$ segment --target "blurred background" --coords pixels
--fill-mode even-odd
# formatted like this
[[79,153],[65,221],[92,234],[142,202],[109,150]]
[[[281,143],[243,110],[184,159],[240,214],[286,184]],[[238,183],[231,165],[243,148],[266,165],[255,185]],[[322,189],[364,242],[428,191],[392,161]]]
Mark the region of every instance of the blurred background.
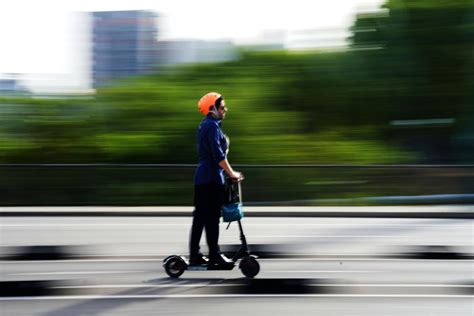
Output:
[[[474,0],[334,0],[330,1],[104,0],[65,1],[61,0],[5,0],[0,6],[0,301],[0,315],[216,315],[241,315],[244,308],[260,315],[473,315],[474,191]],[[202,95],[214,90],[224,95],[229,111],[222,128],[231,139],[229,159],[235,169],[243,172],[244,227],[251,252],[259,257],[261,271],[255,279],[244,278],[237,267],[232,271],[188,271],[178,280],[166,277],[162,260],[172,254],[187,255],[193,196],[193,178],[197,160],[195,134],[202,117],[196,105]],[[234,222],[227,231],[221,223],[221,251],[230,256],[240,247],[238,226]],[[203,253],[208,254],[202,238]]]
[[190,205],[192,201],[192,180],[196,161],[195,133],[201,118],[196,105],[198,99],[210,90],[222,93],[230,110],[223,127],[231,139],[230,161],[247,174],[246,195],[248,203],[305,205],[394,203],[393,196],[424,197],[396,203],[438,203],[446,196],[449,203],[471,201],[474,185],[474,63],[474,3],[468,0],[442,1],[424,0],[414,1],[392,0],[381,1],[354,0],[312,5],[306,1],[272,4],[246,2],[232,6],[210,1],[191,3],[183,1],[84,2],[80,5],[51,0],[40,4],[22,1],[7,4],[0,17],[3,42],[0,73],[0,205]]

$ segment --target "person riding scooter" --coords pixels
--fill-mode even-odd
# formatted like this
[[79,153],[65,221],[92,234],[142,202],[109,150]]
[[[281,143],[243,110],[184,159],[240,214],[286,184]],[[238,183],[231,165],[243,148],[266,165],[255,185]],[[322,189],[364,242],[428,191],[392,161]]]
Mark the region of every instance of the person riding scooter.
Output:
[[[214,91],[203,96],[198,103],[198,108],[205,117],[201,122],[198,129],[197,138],[198,164],[194,179],[194,208],[189,248],[190,252],[190,265],[199,265],[206,264],[212,266],[233,266],[234,262],[221,253],[218,243],[219,233],[219,221],[224,200],[224,189],[225,183],[224,170],[229,177],[237,181],[243,178],[242,173],[234,171],[227,159],[227,155],[229,147],[229,139],[223,132],[221,128],[221,122],[225,117],[228,109],[222,96]],[[206,237],[209,250],[209,259],[200,252],[200,241],[203,229],[206,229]]]

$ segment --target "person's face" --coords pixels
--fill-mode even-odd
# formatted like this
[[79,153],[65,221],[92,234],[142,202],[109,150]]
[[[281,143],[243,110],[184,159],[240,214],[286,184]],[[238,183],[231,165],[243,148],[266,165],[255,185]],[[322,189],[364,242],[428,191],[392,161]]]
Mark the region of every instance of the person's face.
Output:
[[224,119],[226,115],[226,113],[228,110],[228,109],[225,104],[225,102],[226,101],[222,100],[221,104],[218,109],[219,118],[222,119]]

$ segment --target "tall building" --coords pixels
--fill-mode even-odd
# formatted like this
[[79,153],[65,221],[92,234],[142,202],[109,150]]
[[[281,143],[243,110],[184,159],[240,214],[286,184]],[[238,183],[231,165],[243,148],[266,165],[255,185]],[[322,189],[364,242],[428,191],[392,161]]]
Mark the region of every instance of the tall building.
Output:
[[6,76],[11,78],[0,78],[0,95],[22,95],[29,94],[30,92],[22,83],[23,80],[20,80],[21,76],[22,75],[16,74],[7,74]]
[[19,90],[18,87],[18,81],[14,79],[0,79],[0,92],[15,92]]
[[156,62],[158,29],[157,31],[157,20],[158,16],[154,13],[149,11],[106,11],[102,12],[92,12],[92,18],[93,22],[92,29],[92,55],[93,87],[96,88],[106,85],[113,80],[132,75],[144,73],[151,70]]

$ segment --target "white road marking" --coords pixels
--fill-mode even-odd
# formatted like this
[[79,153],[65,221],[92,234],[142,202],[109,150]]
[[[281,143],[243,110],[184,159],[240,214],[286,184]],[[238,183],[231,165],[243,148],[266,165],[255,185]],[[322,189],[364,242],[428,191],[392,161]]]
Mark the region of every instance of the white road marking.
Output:
[[262,235],[252,235],[249,237],[254,238],[405,238],[410,236],[405,236],[397,235],[399,236],[391,235],[280,235],[282,236],[272,235],[268,236]]
[[426,287],[445,288],[474,288],[474,285],[451,284],[359,284],[355,283],[351,284],[321,284],[315,283],[317,284],[310,284],[308,285],[313,286],[342,287],[409,287],[422,288]]
[[366,270],[310,270],[302,271],[304,270],[294,271],[290,270],[286,271],[280,271],[276,270],[274,271],[270,271],[268,272],[275,273],[294,273],[292,274],[299,273],[379,273],[384,271]]
[[[418,259],[412,258],[414,259],[408,258],[372,258],[368,254],[364,259],[364,255],[352,254],[344,254],[340,255],[335,255],[331,258],[281,258],[261,259],[258,260],[283,261],[327,261],[331,262],[332,261],[336,262],[357,261],[405,261],[406,263],[421,262],[437,263],[438,262],[447,262],[454,263],[452,259]],[[461,262],[463,263],[467,261],[473,261],[474,259],[457,259],[456,261],[457,263]],[[345,255],[352,256],[356,256],[360,258],[344,258]]]
[[150,285],[144,284],[136,284],[122,285],[118,285],[89,285],[67,286],[60,286],[50,287],[53,289],[90,289],[123,288],[177,288],[181,287],[185,288],[204,287],[232,287],[241,286],[245,284],[148,284]]
[[[330,262],[367,261],[406,261],[411,263],[414,262],[453,262],[453,259],[428,259],[394,258],[371,258],[371,255],[347,254],[333,255],[333,257],[311,258],[312,254],[296,254],[299,256],[308,256],[308,258],[259,258],[258,261],[326,261]],[[72,259],[50,260],[23,260],[19,261],[11,260],[0,260],[0,264],[27,264],[32,263],[36,264],[49,263],[86,263],[109,262],[161,262],[161,264],[166,256],[156,257],[158,258],[116,259],[111,258],[105,259]],[[460,262],[473,261],[474,259],[460,259],[455,262]],[[347,258],[343,256],[356,256],[359,258]],[[156,255],[142,255],[153,257]]]
[[2,228],[5,227],[124,227],[131,226],[129,227],[135,226],[142,227],[171,226],[188,226],[191,224],[185,223],[180,224],[168,223],[155,223],[157,224],[151,223],[118,223],[114,224],[106,223],[101,224],[99,223],[96,224],[92,223],[80,223],[76,224],[66,223],[62,223],[40,224],[35,224],[2,224]]
[[22,273],[8,274],[11,276],[25,276],[46,275],[77,275],[82,274],[86,275],[91,274],[122,274],[135,273],[139,273],[154,272],[152,271],[127,271],[123,270],[125,271],[74,271],[52,272],[40,272]]
[[[436,224],[414,224],[408,223],[404,224],[372,223],[246,223],[245,226],[267,226],[271,227],[280,226],[284,227],[293,226],[297,227],[300,226],[314,226],[318,227],[339,226],[351,226],[358,227],[362,226],[367,227],[425,227],[436,227],[455,226],[459,228],[472,228],[474,225],[466,225],[453,223],[449,224],[444,223]],[[191,224],[186,222],[187,223],[44,223],[35,223],[15,224],[1,223],[2,228],[7,227],[128,227],[126,226],[134,227],[148,227],[171,226],[180,226],[187,227]]]
[[162,256],[164,257],[145,259],[146,258],[128,259],[115,259],[111,258],[105,259],[72,259],[50,260],[22,260],[18,261],[12,260],[0,260],[1,265],[2,264],[37,264],[35,265],[46,263],[55,263],[59,264],[70,263],[89,263],[112,262],[128,262],[132,263],[139,262],[162,262],[166,256]]
[[[243,286],[247,285],[243,283],[229,284],[216,284],[204,283],[202,284],[132,284],[100,285],[88,285],[56,286],[50,288],[57,289],[95,289],[136,288],[177,288],[181,287],[185,288],[202,287],[234,287]],[[308,284],[308,286],[321,287],[403,287],[424,288],[428,288],[432,287],[437,288],[474,288],[474,285],[452,284],[359,284],[355,283],[351,284],[344,284],[340,283],[336,284],[322,283],[324,284],[317,283],[312,284]]]
[[158,295],[82,295],[60,296],[34,296],[12,297],[0,297],[0,301],[30,301],[53,300],[78,300],[119,299],[174,299],[209,298],[293,298],[297,297],[302,298],[446,298],[450,299],[455,298],[467,298],[472,299],[473,295],[441,295],[419,294],[201,294],[190,294],[186,295],[174,294],[168,294],[162,295],[156,294]]
[[[87,223],[69,224],[71,223],[37,224],[2,224],[2,228],[5,227],[126,227],[128,226],[133,227],[147,227],[170,226],[179,226],[188,227],[190,223],[138,223],[118,223],[114,224],[108,223],[101,224]],[[441,224],[429,224],[425,225],[415,224],[366,224],[362,223],[356,224],[334,224],[336,223],[318,224],[303,223],[301,224],[295,223],[281,224],[277,223],[273,224],[266,224],[246,223],[245,226],[267,226],[271,227],[280,226],[284,227],[293,226],[319,226],[323,227],[334,226],[356,226],[391,227],[435,227],[452,226],[454,225],[461,228],[472,228],[472,225]]]
[[[51,272],[33,272],[23,273],[7,274],[10,276],[33,276],[56,275],[83,275],[106,274],[120,274],[143,273],[156,273],[156,271],[152,270],[147,271],[143,270],[144,271],[73,271]],[[304,270],[294,271],[288,271],[270,270],[269,273],[288,273],[292,274],[301,273],[379,273],[383,271],[367,270],[368,271],[362,270],[310,270],[302,271]],[[194,272],[193,270],[188,272]]]

